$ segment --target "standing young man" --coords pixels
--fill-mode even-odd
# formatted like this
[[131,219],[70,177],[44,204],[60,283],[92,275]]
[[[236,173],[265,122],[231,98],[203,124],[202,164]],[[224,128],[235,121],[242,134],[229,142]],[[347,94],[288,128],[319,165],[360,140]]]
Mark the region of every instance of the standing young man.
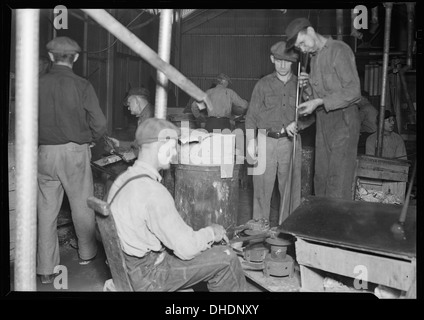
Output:
[[57,219],[62,203],[64,190],[67,194],[71,208],[72,218],[78,240],[78,252],[80,259],[80,264],[88,264],[97,254],[97,244],[95,234],[95,221],[94,211],[87,206],[87,198],[93,195],[93,178],[90,163],[91,155],[90,144],[106,134],[106,119],[99,105],[98,99],[92,86],[87,80],[74,74],[72,67],[79,57],[80,47],[75,41],[67,37],[57,37],[50,41],[46,46],[53,65],[49,72],[41,76],[39,82],[39,130],[38,169],[38,213],[37,274],[41,275],[41,283],[50,283],[54,281],[54,269],[60,262],[57,228]]
[[[298,135],[296,147],[296,161],[293,165],[293,178],[291,186],[287,186],[293,149],[293,137],[298,131],[295,120],[297,77],[292,72],[292,64],[296,62],[298,58],[297,53],[286,51],[286,42],[282,41],[274,44],[270,50],[270,60],[274,65],[275,71],[259,80],[253,90],[245,122],[246,130],[264,129],[266,133],[264,148],[258,147],[258,157],[265,156],[266,169],[263,174],[253,176],[254,197],[253,202],[253,219],[269,219],[271,199],[276,177],[278,177],[278,184],[281,202],[284,196],[286,187],[291,188],[291,209],[295,208],[300,204],[301,186],[300,176],[301,166],[301,146],[300,135]],[[255,151],[257,143],[256,139],[250,139],[247,150],[252,159],[256,158]],[[282,212],[289,213],[288,205]],[[304,128],[299,124],[300,129]]]

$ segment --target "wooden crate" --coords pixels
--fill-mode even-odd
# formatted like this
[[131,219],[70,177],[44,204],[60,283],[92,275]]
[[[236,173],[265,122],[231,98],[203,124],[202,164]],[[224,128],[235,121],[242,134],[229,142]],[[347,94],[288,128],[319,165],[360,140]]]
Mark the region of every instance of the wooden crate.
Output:
[[[408,175],[410,164],[408,161],[401,160],[382,158],[366,155],[359,155],[357,158],[357,163],[353,188],[355,190],[358,177],[365,188],[392,194],[396,195],[400,199],[404,202],[406,187],[406,183],[408,180]],[[355,192],[353,192],[353,198],[355,201]]]
[[364,252],[334,245],[325,244],[297,238],[296,245],[296,253],[297,261],[300,265],[301,285],[301,291],[324,292],[323,280],[324,278],[318,270],[328,272],[352,278],[356,278],[359,274],[357,267],[366,268],[368,282],[381,285],[400,290],[407,296],[412,298],[416,298],[416,262],[415,258],[409,258],[405,256],[398,257],[390,256],[385,256],[380,253],[373,254],[369,252]]

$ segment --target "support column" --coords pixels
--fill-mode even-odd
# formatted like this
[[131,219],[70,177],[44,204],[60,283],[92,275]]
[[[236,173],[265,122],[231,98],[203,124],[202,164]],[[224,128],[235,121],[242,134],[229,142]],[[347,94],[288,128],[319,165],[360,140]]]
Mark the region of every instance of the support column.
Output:
[[39,9],[17,9],[16,60],[16,178],[16,240],[14,274],[14,291],[36,291],[36,278],[37,208],[37,167],[38,161],[37,157],[38,141],[38,70],[39,48]]

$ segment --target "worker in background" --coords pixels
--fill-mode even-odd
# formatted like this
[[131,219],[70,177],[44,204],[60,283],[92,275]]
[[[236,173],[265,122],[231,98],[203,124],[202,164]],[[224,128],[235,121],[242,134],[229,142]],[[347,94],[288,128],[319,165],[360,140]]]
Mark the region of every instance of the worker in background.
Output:
[[[404,141],[400,135],[394,132],[395,122],[395,114],[392,114],[389,110],[385,110],[383,136],[382,157],[389,158],[395,158],[403,160],[407,160],[407,155]],[[371,155],[376,155],[376,149],[377,133],[372,133],[368,138],[366,142],[366,154]]]
[[[298,129],[295,121],[297,78],[292,72],[292,64],[297,62],[298,56],[295,52],[286,50],[286,42],[281,41],[274,44],[270,50],[270,59],[275,68],[274,72],[260,79],[254,87],[246,116],[245,126],[247,130],[266,129],[266,168],[263,174],[253,176],[254,197],[253,202],[253,218],[269,220],[271,199],[276,177],[278,175],[278,186],[282,201],[286,188],[290,170],[293,169],[293,180],[291,192],[292,200],[292,208],[296,208],[300,203],[301,181],[300,177],[301,165],[301,140],[299,134],[296,143],[296,156],[298,160],[291,169],[290,165],[293,149],[293,137],[300,129],[304,129],[307,125],[300,124]],[[257,143],[255,139],[250,139],[247,150],[250,158],[255,159],[260,155],[256,155]],[[283,212],[288,212],[288,205]]]
[[360,131],[360,135],[358,145],[358,153],[365,154],[365,146],[367,138],[373,133],[377,131],[377,118],[378,112],[376,108],[370,103],[368,99],[362,96],[358,104],[361,124]]
[[[240,97],[236,92],[228,87],[232,80],[225,74],[221,73],[216,77],[216,86],[207,90],[206,92],[213,106],[213,111],[209,112],[206,120],[205,129],[209,132],[213,132],[213,129],[232,129],[230,121],[233,106],[238,107],[246,111],[248,106],[248,102]],[[197,118],[201,115],[197,102],[192,102],[192,113]]]
[[[128,106],[128,110],[129,110],[131,114],[137,117],[137,127],[143,122],[147,119],[154,117],[154,107],[149,101],[150,94],[149,90],[143,87],[137,87],[135,88],[131,88],[128,93],[124,100],[124,105]],[[127,152],[132,148],[137,151],[138,148],[135,141],[121,141],[115,138],[109,137],[110,140],[112,140],[116,148],[121,152]]]
[[352,185],[354,177],[360,128],[360,121],[358,103],[361,97],[360,84],[354,54],[350,47],[345,42],[325,37],[317,33],[306,18],[297,18],[290,23],[285,30],[288,41],[288,47],[294,46],[304,52],[308,52],[311,56],[311,64],[310,75],[302,72],[300,79],[303,85],[311,85],[313,94],[313,98],[303,103],[298,106],[299,116],[309,115],[315,112],[316,116],[316,130],[314,192],[316,196],[324,196],[337,198],[352,199]]
[[56,37],[47,44],[48,55],[53,63],[51,70],[40,77],[39,82],[38,187],[38,200],[37,204],[38,222],[37,261],[36,272],[41,276],[41,283],[50,283],[54,281],[54,269],[60,262],[57,228],[57,220],[65,191],[69,200],[73,223],[78,241],[78,252],[81,265],[88,264],[97,255],[97,245],[95,233],[95,218],[94,211],[87,206],[87,198],[93,195],[93,179],[90,163],[91,155],[90,144],[103,136],[106,132],[106,119],[99,105],[98,99],[92,85],[85,79],[74,74],[72,69],[79,56],[80,46],[73,40],[67,37]]
[[[170,122],[162,119],[152,118],[141,123],[136,132],[136,142],[140,149],[138,158],[135,163],[116,179],[109,192],[108,199],[115,221],[131,283],[135,291],[173,291],[190,287],[202,281],[206,281],[210,291],[244,291],[246,284],[245,276],[237,256],[229,246],[218,245],[211,247],[214,242],[228,241],[224,227],[216,224],[195,231],[185,223],[176,208],[173,197],[161,182],[160,170],[169,170],[171,161],[177,155],[176,151],[179,129]],[[139,175],[143,175],[126,184],[124,183]]]

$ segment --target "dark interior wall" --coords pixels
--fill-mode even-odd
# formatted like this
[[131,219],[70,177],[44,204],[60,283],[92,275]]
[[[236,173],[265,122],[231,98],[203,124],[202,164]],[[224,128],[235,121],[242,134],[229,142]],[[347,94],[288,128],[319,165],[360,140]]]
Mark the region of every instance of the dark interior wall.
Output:
[[[183,22],[181,71],[197,85],[204,90],[208,89],[212,83],[215,76],[223,71],[233,79],[232,88],[237,91],[242,98],[249,100],[254,86],[259,79],[275,70],[270,60],[270,47],[275,43],[285,39],[285,29],[289,22],[298,17],[308,17],[317,27],[317,31],[325,35],[336,36],[335,9],[319,10],[289,10],[285,13],[279,10],[265,9],[231,9],[215,17],[219,9],[211,9],[203,14],[204,23],[198,24],[189,17]],[[181,92],[179,105],[184,106],[189,98],[185,93]],[[350,31],[349,24],[344,30],[347,39]],[[202,17],[200,16],[195,19],[202,21]],[[212,15],[211,19],[207,19],[208,15]]]
[[[188,18],[183,21],[181,41],[181,71],[197,85],[204,90],[208,89],[212,83],[214,76],[221,72],[227,73],[233,80],[232,88],[236,90],[243,98],[249,100],[256,80],[274,70],[269,58],[269,48],[276,42],[285,39],[284,31],[289,22],[298,17],[308,17],[315,28],[321,34],[337,38],[336,9],[310,9],[304,10],[288,9],[286,13],[277,10],[267,9],[231,9],[217,16],[218,9],[210,9],[193,19]],[[406,51],[406,6],[401,4],[393,6],[392,17],[391,40],[391,51]],[[343,14],[343,40],[356,51],[357,46],[367,42],[374,36],[367,30],[361,30],[364,39],[355,41],[351,34],[351,11],[345,7]],[[372,47],[364,49],[383,52],[385,10],[382,4],[378,4],[379,25],[377,35],[371,43]],[[357,55],[357,65],[359,75],[363,84],[365,65],[373,61],[382,61],[382,54],[367,56]],[[179,106],[184,106],[189,98],[184,92],[180,92]],[[368,11],[369,24],[371,20],[371,6]]]

